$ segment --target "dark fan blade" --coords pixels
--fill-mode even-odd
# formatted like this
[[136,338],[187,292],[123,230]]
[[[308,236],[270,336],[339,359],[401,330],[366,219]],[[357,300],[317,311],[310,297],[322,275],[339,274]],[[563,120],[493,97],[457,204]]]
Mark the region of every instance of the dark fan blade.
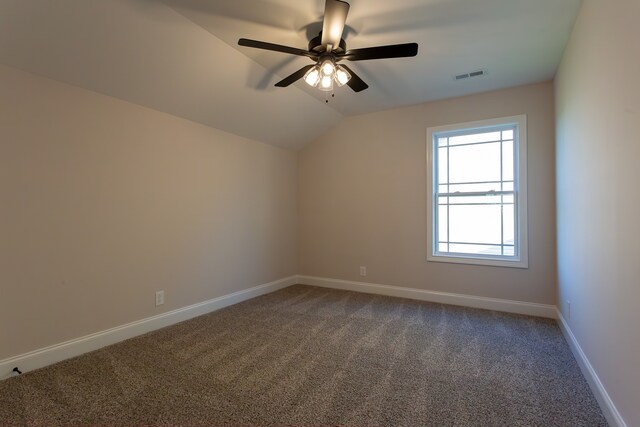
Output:
[[323,26],[321,43],[325,46],[330,44],[334,48],[339,46],[349,9],[349,4],[340,0],[326,0],[323,22]]
[[347,66],[341,63],[341,67],[345,69],[351,76],[351,79],[346,84],[355,92],[359,92],[364,90],[368,88],[369,86]]
[[282,80],[275,84],[275,86],[280,87],[286,87],[290,85],[300,79],[305,75],[307,71],[316,66],[316,64],[312,64],[304,67]]
[[259,41],[241,38],[238,42],[239,45],[254,48],[275,51],[295,55],[304,56],[312,58],[319,56],[306,50],[275,44]]
[[389,58],[410,57],[416,56],[418,51],[418,43],[408,43],[404,44],[382,46],[349,50],[343,55],[339,56],[339,58],[354,61],[381,59]]

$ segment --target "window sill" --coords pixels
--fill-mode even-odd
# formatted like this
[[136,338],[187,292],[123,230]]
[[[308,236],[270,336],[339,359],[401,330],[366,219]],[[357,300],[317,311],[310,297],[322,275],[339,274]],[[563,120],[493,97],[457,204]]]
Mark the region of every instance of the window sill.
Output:
[[433,262],[451,263],[473,265],[489,266],[528,269],[528,260],[513,260],[481,258],[460,256],[430,255],[429,255],[426,261]]

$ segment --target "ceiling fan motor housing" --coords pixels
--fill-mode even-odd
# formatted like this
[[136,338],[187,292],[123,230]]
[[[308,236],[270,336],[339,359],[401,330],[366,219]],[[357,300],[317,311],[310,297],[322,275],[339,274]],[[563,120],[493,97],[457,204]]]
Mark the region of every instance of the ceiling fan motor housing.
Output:
[[[308,49],[310,52],[314,52],[321,53],[326,51],[326,46],[322,45],[322,32],[320,32],[318,36],[315,37],[309,42]],[[346,52],[346,43],[344,39],[341,39],[339,45],[332,48],[332,53],[338,54],[342,54]]]

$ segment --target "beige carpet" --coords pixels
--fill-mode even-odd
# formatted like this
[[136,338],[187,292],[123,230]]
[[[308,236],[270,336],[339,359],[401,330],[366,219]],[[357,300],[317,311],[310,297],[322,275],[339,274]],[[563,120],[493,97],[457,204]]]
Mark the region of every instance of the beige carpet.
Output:
[[598,426],[607,425],[555,321],[507,314],[297,285],[253,300],[87,354],[62,363],[0,382],[0,425],[19,426],[112,426],[272,426],[276,425],[341,426]]

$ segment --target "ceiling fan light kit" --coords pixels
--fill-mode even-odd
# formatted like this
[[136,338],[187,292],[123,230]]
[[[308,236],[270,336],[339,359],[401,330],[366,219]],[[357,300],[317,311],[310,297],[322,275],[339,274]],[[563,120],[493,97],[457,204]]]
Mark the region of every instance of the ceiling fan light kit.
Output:
[[326,0],[323,22],[323,30],[309,42],[308,50],[301,49],[259,41],[241,38],[237,43],[242,46],[274,51],[310,58],[315,64],[306,66],[275,84],[278,87],[286,87],[302,78],[309,85],[325,92],[333,91],[334,83],[341,87],[347,84],[355,93],[367,89],[368,85],[347,66],[338,63],[343,60],[356,61],[391,58],[412,57],[417,55],[418,47],[417,43],[411,43],[347,50],[345,41],[342,37],[350,5],[342,0]]
[[336,65],[332,60],[327,59],[321,65],[317,65],[307,71],[303,78],[303,79],[309,86],[316,87],[323,91],[329,91],[333,90],[333,84],[336,83],[340,87],[341,87],[348,83],[352,76],[340,65]]

